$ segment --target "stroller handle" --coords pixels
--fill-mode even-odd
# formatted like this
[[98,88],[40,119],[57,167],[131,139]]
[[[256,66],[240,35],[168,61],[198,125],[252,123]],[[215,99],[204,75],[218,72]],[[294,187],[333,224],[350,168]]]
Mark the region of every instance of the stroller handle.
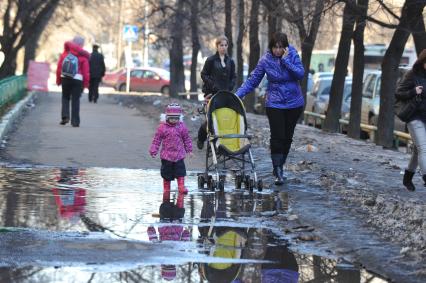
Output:
[[252,139],[252,136],[248,135],[238,134],[229,134],[225,135],[214,135],[211,137],[216,138],[226,138],[224,139],[231,138],[229,139],[234,138],[243,138]]

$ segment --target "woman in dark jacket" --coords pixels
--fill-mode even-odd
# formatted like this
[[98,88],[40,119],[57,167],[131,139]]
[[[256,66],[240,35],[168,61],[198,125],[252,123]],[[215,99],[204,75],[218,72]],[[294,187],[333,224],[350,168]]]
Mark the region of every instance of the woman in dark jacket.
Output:
[[[201,73],[201,77],[203,81],[203,85],[202,89],[205,99],[207,100],[214,94],[220,90],[232,91],[234,88],[236,79],[235,66],[233,59],[227,55],[228,43],[227,37],[223,36],[219,36],[216,40],[216,46],[217,52],[213,55],[207,58]],[[201,150],[207,138],[206,123],[203,123],[199,129],[197,147]]]
[[419,164],[422,174],[423,179],[426,187],[426,48],[419,55],[417,60],[410,71],[406,73],[404,77],[400,82],[397,88],[396,95],[396,99],[405,101],[420,96],[418,108],[411,118],[407,121],[407,126],[415,146],[411,158],[404,175],[403,180],[403,185],[410,191],[414,191],[415,187],[412,181],[414,175],[417,167]]
[[292,141],[295,127],[298,119],[303,111],[304,101],[299,82],[303,77],[305,72],[299,56],[296,50],[293,46],[288,44],[288,40],[286,34],[282,33],[277,33],[271,39],[268,46],[268,51],[263,55],[245,83],[237,90],[236,94],[241,98],[251,92],[258,86],[265,74],[266,74],[268,82],[265,105],[266,111],[270,126],[270,144],[271,156],[273,167],[273,173],[276,178],[275,184],[280,185],[284,183],[283,166],[286,161]]

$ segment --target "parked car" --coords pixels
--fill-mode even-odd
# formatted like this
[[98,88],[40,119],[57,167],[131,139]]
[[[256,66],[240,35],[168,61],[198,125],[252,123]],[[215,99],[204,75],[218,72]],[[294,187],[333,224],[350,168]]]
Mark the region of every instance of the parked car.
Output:
[[311,90],[307,92],[306,99],[306,103],[305,110],[308,111],[313,111],[313,107],[315,99],[319,96],[323,94],[327,94],[330,92],[331,82],[333,74],[334,73],[328,72],[317,72],[312,76],[313,86]]
[[[151,92],[160,92],[167,95],[169,94],[170,86],[170,73],[166,70],[160,68],[148,67],[140,67],[136,68],[132,68],[130,72],[130,91]],[[126,91],[126,68],[123,68],[111,73],[108,73],[104,76],[102,81],[104,85],[112,87],[117,90],[122,91]]]
[[[382,74],[381,70],[376,70],[374,71],[370,71],[365,77],[363,85],[362,97],[361,118],[361,123],[363,123],[377,126],[380,104],[381,75]],[[395,123],[394,128],[395,130],[407,132],[406,125],[395,114]],[[404,66],[400,66],[398,70],[398,81],[402,78],[405,73],[410,69]]]
[[[343,94],[342,104],[341,111],[341,117],[345,117],[345,113],[349,112],[350,107],[350,103],[352,88],[352,78],[350,77],[346,79]],[[321,114],[327,114],[327,111],[329,103],[330,93],[325,94],[325,93],[316,98],[314,102],[313,111],[313,112]],[[330,81],[330,85],[331,87],[331,83]]]

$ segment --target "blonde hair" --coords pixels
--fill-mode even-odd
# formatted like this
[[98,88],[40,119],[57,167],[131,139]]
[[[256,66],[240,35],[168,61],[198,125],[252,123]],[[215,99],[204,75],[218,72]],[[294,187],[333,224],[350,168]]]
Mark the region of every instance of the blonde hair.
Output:
[[229,44],[228,38],[224,35],[220,35],[222,36],[218,36],[216,39],[215,44],[216,48],[217,48],[219,44],[223,41],[224,41],[228,42],[226,43]]

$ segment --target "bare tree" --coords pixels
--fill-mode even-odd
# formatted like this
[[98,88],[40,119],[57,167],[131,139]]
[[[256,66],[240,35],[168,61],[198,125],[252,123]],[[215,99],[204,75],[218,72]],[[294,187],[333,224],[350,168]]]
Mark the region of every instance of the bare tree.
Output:
[[[302,54],[302,63],[306,71],[308,73],[312,54],[321,20],[321,15],[323,12],[325,4],[325,0],[303,1],[294,0],[292,1],[285,1],[287,4],[283,13],[286,19],[297,27],[301,44]],[[302,91],[306,101],[306,93],[308,76],[305,76],[302,81]]]
[[[249,62],[249,74],[255,68],[258,62],[260,55],[260,47],[258,34],[259,32],[259,24],[258,19],[260,4],[260,0],[252,0],[251,10],[250,11],[249,34],[249,43],[250,47]],[[246,96],[245,101],[244,99],[245,106],[248,112],[254,112],[254,104],[255,102],[254,91]]]
[[348,130],[348,136],[358,139],[360,136],[361,110],[362,100],[362,91],[364,68],[364,32],[366,24],[366,18],[368,7],[368,0],[358,0],[357,4],[362,11],[356,18],[356,23],[355,30],[353,36],[354,48],[353,71],[352,92],[351,96],[350,117],[349,125]]
[[176,0],[176,7],[173,24],[171,26],[171,49],[169,50],[170,58],[170,95],[176,97],[178,94],[178,92],[184,92],[184,85],[185,81],[183,61],[183,43],[184,23],[183,25],[184,18],[183,14],[184,4],[184,0]]
[[39,25],[35,27],[33,32],[30,35],[30,37],[25,44],[24,67],[23,71],[26,73],[28,69],[29,63],[30,60],[34,60],[36,56],[36,51],[38,47],[39,40],[41,36],[53,15],[59,3],[55,3],[57,4],[50,6],[49,10],[46,13],[45,17],[43,17]]
[[244,65],[243,58],[243,39],[245,31],[244,17],[245,11],[245,5],[244,0],[238,0],[238,35],[236,44],[237,46],[237,50],[236,54],[237,58],[237,87],[239,87],[243,82],[243,71],[244,73],[243,66]]
[[[324,124],[324,130],[331,132],[337,132],[340,126],[339,121],[341,113],[341,109],[345,79],[347,74],[347,70],[350,52],[351,41],[353,33],[355,18],[353,11],[349,5],[345,4],[343,15],[343,19],[341,35],[338,49],[332,83],[330,93],[330,99]],[[347,0],[354,5],[355,5],[354,0]]]
[[233,53],[233,44],[232,25],[232,0],[225,0],[225,27],[224,31],[225,35],[228,39],[228,55],[229,53],[231,57]]
[[192,43],[192,53],[190,82],[191,84],[190,89],[191,93],[197,91],[197,74],[198,54],[200,49],[199,34],[198,30],[199,10],[199,1],[197,0],[191,0],[191,19],[190,23],[191,27]]
[[1,50],[4,54],[5,59],[0,68],[0,78],[14,75],[16,68],[16,60],[18,51],[22,48],[31,37],[31,35],[43,22],[45,18],[50,12],[58,4],[60,0],[8,0],[2,16],[3,26],[3,31],[0,37]]
[[394,95],[396,86],[395,84],[398,74],[398,66],[406,43],[410,34],[410,27],[414,25],[422,16],[423,18],[422,12],[426,4],[425,1],[410,0],[406,0],[402,9],[400,21],[397,27],[382,61],[382,71],[380,97],[380,108],[378,120],[378,130],[376,139],[376,143],[386,148],[393,148],[394,113],[393,108],[395,100]]

